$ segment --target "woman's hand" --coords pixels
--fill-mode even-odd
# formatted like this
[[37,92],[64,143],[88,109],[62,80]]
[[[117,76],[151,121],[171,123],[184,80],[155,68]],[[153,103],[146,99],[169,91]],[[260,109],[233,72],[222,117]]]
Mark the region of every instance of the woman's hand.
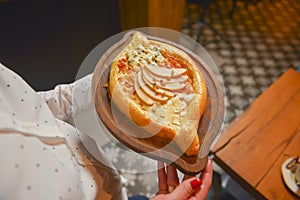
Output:
[[182,182],[179,185],[179,181],[177,171],[174,167],[169,165],[165,168],[164,164],[158,161],[158,184],[159,190],[156,196],[150,200],[175,200],[173,199],[180,200],[205,200],[209,192],[212,182],[212,172],[213,174],[212,165],[212,161],[213,160],[209,159],[206,166],[205,170],[201,174],[200,178],[192,177],[185,175]]

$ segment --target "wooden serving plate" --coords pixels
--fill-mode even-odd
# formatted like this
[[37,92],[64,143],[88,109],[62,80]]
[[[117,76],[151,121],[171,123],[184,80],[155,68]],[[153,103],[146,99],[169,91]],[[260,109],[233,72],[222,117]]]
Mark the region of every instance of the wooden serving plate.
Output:
[[[108,82],[111,62],[118,54],[130,41],[134,31],[126,33],[123,38],[108,49],[99,60],[94,71],[92,82],[92,87],[95,103],[95,107],[99,116],[103,123],[113,136],[123,144],[135,152],[142,153],[147,157],[165,162],[170,163],[185,174],[194,175],[202,171],[206,165],[208,154],[212,143],[218,134],[222,125],[224,116],[224,98],[221,86],[210,67],[198,56],[188,49],[171,41],[161,38],[146,35],[149,39],[158,41],[168,43],[186,52],[195,62],[199,67],[206,82],[208,96],[205,111],[199,123],[198,134],[201,144],[201,148],[198,157],[191,162],[186,160],[179,152],[169,146],[163,150],[155,147],[144,140],[144,138],[135,137],[132,133],[141,133],[145,132],[134,124],[124,116],[117,117],[125,120],[116,121],[114,115],[111,102],[108,96],[108,92],[106,86]],[[121,127],[126,127],[126,129],[120,128]]]

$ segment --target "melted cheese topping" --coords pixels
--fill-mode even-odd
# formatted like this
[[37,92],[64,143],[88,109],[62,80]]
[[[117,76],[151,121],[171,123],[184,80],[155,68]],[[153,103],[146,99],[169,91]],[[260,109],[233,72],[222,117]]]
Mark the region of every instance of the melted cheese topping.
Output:
[[157,46],[153,45],[149,45],[146,49],[143,45],[140,44],[134,49],[128,52],[128,61],[131,66],[135,66],[143,64],[150,64],[155,66],[158,62],[161,63],[165,60],[160,51],[161,49]]
[[148,44],[144,46],[140,44],[140,45],[124,54],[119,60],[122,64],[118,67],[120,71],[118,80],[120,84],[121,89],[125,95],[133,96],[137,96],[139,100],[143,102],[142,109],[148,111],[151,119],[166,125],[172,125],[179,128],[187,113],[187,109],[188,105],[192,100],[195,94],[191,82],[191,78],[187,76],[187,68],[176,68],[170,67],[170,63],[166,64],[167,60],[161,53],[163,49],[156,45]]

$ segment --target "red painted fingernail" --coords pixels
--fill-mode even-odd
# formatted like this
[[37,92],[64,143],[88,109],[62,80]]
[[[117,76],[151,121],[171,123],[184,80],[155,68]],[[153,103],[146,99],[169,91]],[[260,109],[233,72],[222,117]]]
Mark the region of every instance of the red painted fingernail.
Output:
[[191,186],[193,189],[194,190],[200,187],[202,183],[202,180],[198,178],[196,179],[195,179],[190,182]]

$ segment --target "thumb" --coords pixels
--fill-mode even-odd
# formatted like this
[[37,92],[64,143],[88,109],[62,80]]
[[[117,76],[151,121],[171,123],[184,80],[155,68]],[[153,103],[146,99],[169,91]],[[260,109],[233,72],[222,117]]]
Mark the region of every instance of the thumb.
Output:
[[170,196],[175,197],[170,199],[172,199],[185,200],[189,198],[197,189],[199,189],[202,183],[202,180],[198,178],[189,178],[180,184],[174,191],[169,194]]

